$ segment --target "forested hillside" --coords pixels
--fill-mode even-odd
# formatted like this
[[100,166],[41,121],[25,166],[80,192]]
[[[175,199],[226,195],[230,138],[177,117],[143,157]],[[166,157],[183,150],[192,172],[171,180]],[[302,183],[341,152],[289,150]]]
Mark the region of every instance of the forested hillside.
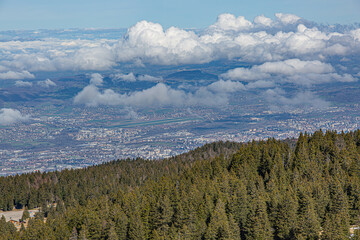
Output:
[[[25,207],[41,207],[41,213],[29,221],[29,227],[16,231],[10,223],[0,220],[0,239],[247,239],[350,239],[349,229],[351,225],[359,225],[360,218],[360,131],[346,133],[326,132],[318,131],[311,135],[301,134],[297,140],[280,141],[275,139],[241,144],[228,142],[209,144],[188,153],[166,160],[150,161],[141,159],[131,160],[120,160],[78,170],[67,170],[59,172],[35,173],[0,178],[0,209],[7,210]],[[47,207],[51,203],[57,203],[56,207]],[[356,233],[352,239],[359,239]]]

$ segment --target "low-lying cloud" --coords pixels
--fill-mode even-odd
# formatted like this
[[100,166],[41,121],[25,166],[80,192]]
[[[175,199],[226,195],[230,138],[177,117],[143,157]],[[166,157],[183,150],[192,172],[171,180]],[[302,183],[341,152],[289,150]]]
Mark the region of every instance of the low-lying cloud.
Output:
[[123,81],[134,82],[136,81],[136,77],[132,72],[127,74],[119,73],[113,74],[112,77],[113,80],[118,80]]
[[289,82],[294,84],[307,86],[315,84],[330,82],[354,82],[358,79],[349,74],[339,74],[335,72],[335,70],[331,64],[322,62],[317,60],[307,61],[303,61],[299,59],[289,59],[284,61],[268,62],[248,68],[238,68],[232,69],[221,75],[221,77],[225,79],[245,81],[262,80],[273,80],[279,82]]
[[[303,101],[305,105],[313,106],[309,99],[318,106],[327,105],[311,92],[307,91],[308,87],[318,84],[336,82],[355,82],[359,79],[360,43],[360,30],[353,26],[330,26],[320,25],[292,14],[278,13],[272,18],[262,15],[250,20],[243,17],[225,13],[220,15],[213,24],[202,30],[191,30],[172,27],[165,29],[160,24],[147,21],[141,21],[130,27],[124,36],[119,36],[119,39],[60,39],[52,38],[29,41],[0,41],[0,80],[17,80],[16,86],[31,86],[24,80],[36,78],[34,73],[44,71],[123,71],[123,69],[132,69],[124,73],[118,72],[110,76],[114,82],[119,81],[133,82],[138,81],[150,81],[158,84],[150,88],[124,94],[118,93],[111,89],[104,89],[102,75],[93,75],[90,83],[74,99],[74,103],[90,106],[104,105],[145,106],[217,106],[228,103],[230,94],[248,90],[264,92],[269,100],[277,93],[277,104],[288,101],[295,103]],[[215,61],[228,64],[225,72],[220,72],[220,80],[206,86],[189,89],[174,88],[165,84],[161,76],[137,75],[134,69],[156,66],[182,66],[189,64],[207,64]],[[290,82],[301,90],[293,97],[278,92],[277,87]],[[53,81],[44,81],[32,84],[48,87],[55,86]],[[249,67],[237,67],[243,65]],[[287,104],[292,106],[297,104]]]
[[56,83],[49,79],[48,79],[41,81],[37,81],[37,84],[42,87],[47,88],[53,87],[57,86]]
[[5,72],[0,72],[0,79],[9,80],[26,79],[32,79],[36,77],[28,71],[18,71],[20,72],[14,71],[7,71]]
[[21,112],[15,109],[7,108],[4,108],[0,109],[0,125],[9,125],[20,122],[27,121],[29,118],[29,116],[21,114]]
[[110,105],[117,105],[135,107],[146,107],[169,106],[219,106],[227,104],[229,100],[229,94],[246,89],[242,83],[238,82],[220,80],[209,85],[197,89],[193,92],[189,92],[179,89],[174,89],[163,83],[159,83],[152,87],[141,91],[136,91],[125,94],[121,94],[117,93],[111,89],[107,89],[101,90],[100,88],[101,84],[94,84],[94,74],[90,80],[90,84],[77,94],[74,99],[74,104],[83,104],[87,106]]
[[143,81],[158,82],[163,81],[163,78],[161,77],[157,77],[146,74],[142,75],[136,75],[132,72],[131,72],[127,74],[121,73],[116,73],[111,75],[110,77],[115,81],[124,81],[128,82]]
[[18,81],[15,82],[15,86],[20,87],[31,87],[33,85],[32,82],[30,82],[18,80]]
[[285,96],[286,93],[281,89],[276,88],[274,89],[270,89],[266,90],[265,94],[265,98],[268,102],[272,110],[283,111],[287,111],[295,109],[307,109],[311,108],[318,109],[323,109],[329,107],[330,105],[328,102],[318,97],[310,91],[303,91],[299,92],[292,96],[288,97]]

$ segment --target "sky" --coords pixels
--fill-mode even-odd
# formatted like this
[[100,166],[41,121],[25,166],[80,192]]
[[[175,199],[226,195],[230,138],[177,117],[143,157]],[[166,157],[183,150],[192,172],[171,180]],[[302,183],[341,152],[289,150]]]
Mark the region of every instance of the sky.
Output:
[[171,0],[101,0],[64,0],[60,1],[38,0],[0,0],[0,30],[58,29],[69,28],[127,28],[142,20],[159,23],[166,28],[172,26],[183,28],[205,28],[215,21],[218,15],[224,13],[230,13],[238,16],[242,16],[251,21],[257,16],[262,14],[273,19],[275,13],[289,13],[297,15],[308,20],[326,24],[348,24],[360,22],[360,0],[275,0],[271,1],[267,0],[222,0],[183,0],[179,1]]
[[[324,100],[316,93],[316,87],[325,84],[353,84],[360,80],[360,25],[348,26],[319,25],[312,23],[335,24],[349,24],[360,21],[360,0],[302,0],[301,2],[293,0],[255,0],[251,1],[233,0],[223,1],[207,0],[189,1],[160,0],[146,1],[140,0],[124,1],[104,0],[100,1],[90,0],[65,0],[61,1],[37,0],[30,1],[18,0],[0,0],[0,30],[35,30],[30,33],[0,32],[0,81],[4,81],[16,88],[26,88],[30,91],[38,88],[55,89],[59,83],[56,79],[43,79],[44,73],[59,72],[85,72],[92,74],[88,84],[74,96],[73,103],[88,106],[115,105],[133,108],[152,106],[222,106],[229,103],[231,94],[243,94],[247,91],[257,91],[259,97],[268,102],[272,109],[281,109],[290,110],[305,106],[316,109],[322,109],[332,105]],[[188,65],[195,65],[199,68],[213,62],[221,63],[217,69],[218,80],[203,86],[182,84],[178,86],[172,86],[162,79],[164,75],[152,70],[158,67],[169,66],[175,69]],[[60,29],[59,33],[70,33],[74,30],[61,31],[70,28],[127,28],[126,34],[115,39],[103,37],[87,38],[87,31],[79,30],[84,33],[84,37],[61,37],[37,34],[44,32],[36,29]],[[114,81],[141,82],[150,81],[153,87],[123,93],[107,87],[103,82],[103,77],[109,77]],[[15,109],[0,109],[0,123],[5,125],[27,120],[28,116]],[[296,87],[296,92],[292,92],[287,88],[289,84]],[[249,67],[241,66],[237,63],[246,63]],[[194,32],[193,28],[204,30]]]

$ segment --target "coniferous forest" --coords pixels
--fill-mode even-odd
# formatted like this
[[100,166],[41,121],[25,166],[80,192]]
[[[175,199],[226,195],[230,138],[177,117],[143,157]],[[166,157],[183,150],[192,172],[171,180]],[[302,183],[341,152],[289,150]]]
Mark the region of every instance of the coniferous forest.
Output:
[[38,172],[0,178],[0,209],[7,210],[26,207],[30,209],[40,207],[41,211],[33,218],[29,220],[27,228],[23,227],[18,232],[11,223],[6,223],[4,218],[0,219],[0,239],[211,239],[330,239],[360,239],[357,231],[350,236],[349,227],[360,224],[360,130],[354,132],[342,133],[318,131],[312,134],[301,134],[297,139],[256,141],[245,143],[220,142],[209,144],[184,154],[169,159],[154,161],[139,159],[118,160],[84,169],[42,173]]

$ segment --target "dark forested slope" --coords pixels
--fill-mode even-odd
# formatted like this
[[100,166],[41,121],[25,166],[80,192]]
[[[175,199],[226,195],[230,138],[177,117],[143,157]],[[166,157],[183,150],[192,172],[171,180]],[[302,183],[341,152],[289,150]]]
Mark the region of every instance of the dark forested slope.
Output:
[[[15,207],[41,207],[42,212],[29,222],[29,227],[16,232],[10,224],[5,224],[4,218],[0,220],[0,239],[210,239],[349,239],[349,225],[358,225],[360,220],[360,131],[348,133],[323,132],[319,131],[311,135],[301,134],[294,146],[294,141],[280,141],[272,139],[265,141],[246,143],[214,143],[170,159],[154,161],[140,159],[115,161],[100,165],[78,170],[67,170],[59,172],[35,173],[0,178],[0,209],[9,210]],[[56,207],[47,207],[51,203],[57,203]]]

